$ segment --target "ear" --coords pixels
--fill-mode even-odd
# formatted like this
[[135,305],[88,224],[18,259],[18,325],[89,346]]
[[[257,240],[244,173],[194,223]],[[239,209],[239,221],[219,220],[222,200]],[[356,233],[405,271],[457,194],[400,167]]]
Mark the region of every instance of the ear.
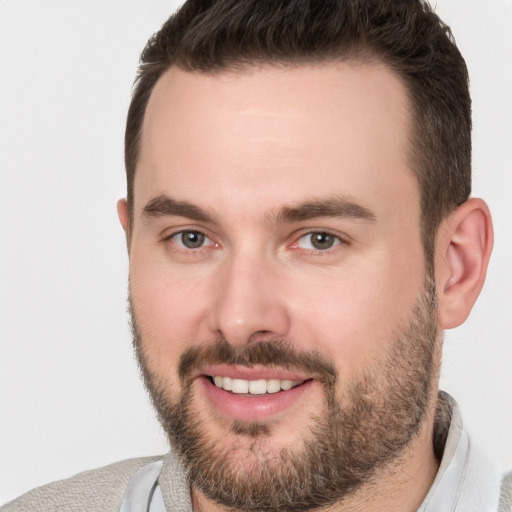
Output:
[[436,282],[438,297],[438,321],[440,328],[447,329],[455,327],[463,323],[467,318],[482,288],[485,278],[493,244],[493,233],[491,215],[485,202],[481,199],[471,198],[454,211],[442,224],[437,235],[436,248]]
[[126,199],[118,199],[117,206],[117,211],[120,223],[125,233],[128,249],[129,251],[130,243],[130,236],[131,232],[130,219],[129,208]]

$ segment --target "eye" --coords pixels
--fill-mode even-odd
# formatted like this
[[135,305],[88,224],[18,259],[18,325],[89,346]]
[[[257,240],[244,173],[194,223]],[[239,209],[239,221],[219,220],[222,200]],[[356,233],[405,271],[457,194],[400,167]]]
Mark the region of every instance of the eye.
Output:
[[185,249],[198,249],[207,245],[213,245],[213,242],[203,233],[199,231],[191,230],[185,230],[174,234],[169,239],[178,246]]
[[314,232],[308,233],[300,238],[298,241],[297,246],[303,249],[321,251],[325,251],[340,244],[343,241],[337,236],[327,232],[319,232]]

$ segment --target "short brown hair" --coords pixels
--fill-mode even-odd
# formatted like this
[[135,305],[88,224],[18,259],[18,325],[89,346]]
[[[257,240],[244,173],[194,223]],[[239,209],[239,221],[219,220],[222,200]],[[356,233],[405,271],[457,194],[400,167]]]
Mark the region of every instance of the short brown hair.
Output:
[[162,74],[173,65],[188,71],[211,73],[265,63],[291,65],[353,59],[367,61],[380,60],[400,76],[407,88],[412,117],[410,164],[418,179],[421,201],[423,243],[428,261],[433,257],[435,236],[441,220],[453,209],[468,199],[471,189],[471,105],[467,70],[464,60],[455,44],[449,27],[442,22],[425,0],[188,0],[148,42],[142,54],[128,115],[125,137],[125,161],[127,177],[127,196],[131,217],[133,209],[133,184],[140,149],[141,133],[145,111],[153,87]]

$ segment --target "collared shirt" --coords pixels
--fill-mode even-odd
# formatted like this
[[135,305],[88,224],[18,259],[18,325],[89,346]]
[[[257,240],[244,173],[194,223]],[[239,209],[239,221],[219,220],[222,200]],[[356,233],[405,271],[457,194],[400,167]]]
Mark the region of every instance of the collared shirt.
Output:
[[[469,437],[463,425],[461,413],[455,401],[444,392],[439,397],[448,404],[451,421],[445,425],[436,424],[436,429],[445,431],[435,433],[441,438],[446,439],[440,467],[430,489],[417,512],[498,512],[501,478],[501,474],[470,441]],[[131,478],[122,501],[120,512],[192,512],[192,508],[186,480],[178,462],[169,454],[164,460],[151,463],[143,467]],[[177,492],[168,492],[170,487]]]
[[443,395],[450,405],[451,413],[451,420],[440,466],[436,476],[418,512],[498,512],[501,482],[501,474],[471,442],[467,432],[464,427],[460,410],[455,401],[444,392]]

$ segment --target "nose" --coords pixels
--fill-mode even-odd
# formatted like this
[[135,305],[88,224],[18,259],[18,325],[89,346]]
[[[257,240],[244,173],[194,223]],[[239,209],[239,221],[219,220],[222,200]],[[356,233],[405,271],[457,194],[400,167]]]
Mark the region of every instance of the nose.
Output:
[[216,335],[220,335],[233,345],[241,346],[251,342],[266,339],[286,337],[290,328],[290,316],[284,299],[283,286],[283,275],[279,271],[276,263],[260,258],[240,255],[225,262],[223,267],[218,269],[218,289],[210,321],[210,329],[214,331]]

